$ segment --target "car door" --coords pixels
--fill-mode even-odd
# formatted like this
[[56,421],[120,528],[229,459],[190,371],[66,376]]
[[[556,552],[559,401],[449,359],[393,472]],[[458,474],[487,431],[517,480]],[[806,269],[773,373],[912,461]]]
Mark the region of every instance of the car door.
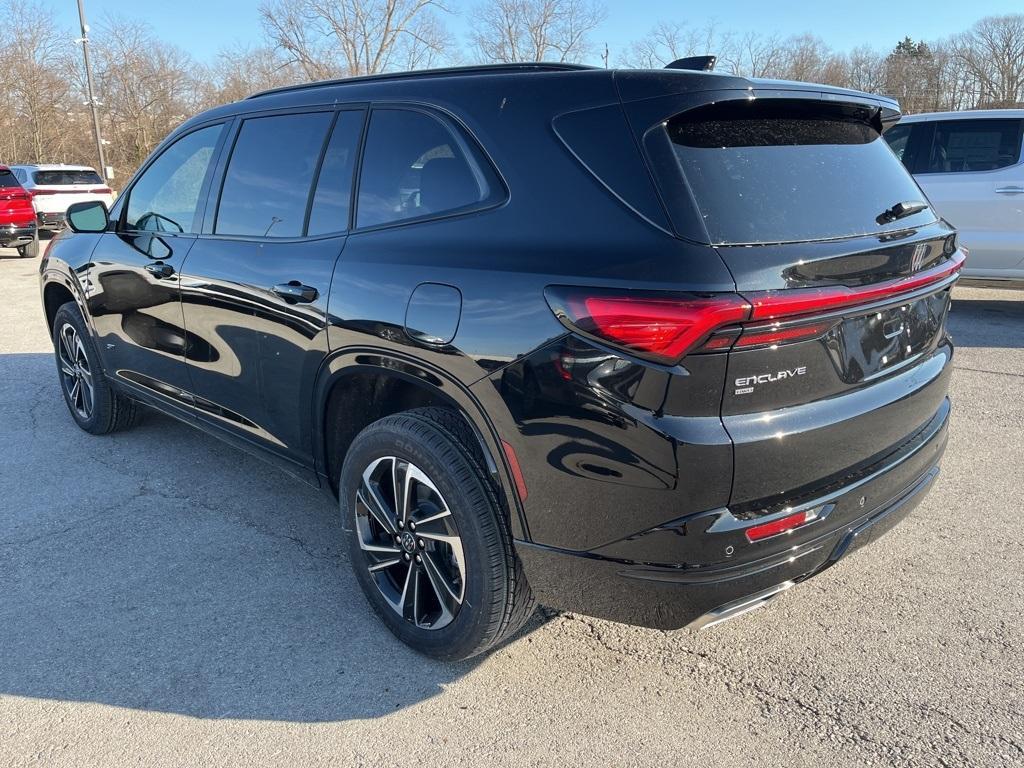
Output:
[[948,120],[917,124],[930,130],[921,143],[928,150],[918,153],[915,177],[938,212],[959,230],[961,241],[971,251],[965,274],[978,277],[1009,277],[1024,264],[1024,165],[1021,161],[1023,119],[979,118]]
[[179,274],[200,229],[213,170],[226,129],[224,122],[199,127],[176,139],[147,165],[112,210],[110,230],[99,238],[87,273],[83,276],[84,291],[105,371],[141,396],[192,413],[189,382],[184,360],[191,342],[184,328],[179,298]]
[[327,302],[333,270],[346,241],[353,174],[365,114],[362,108],[248,116],[239,120],[217,175],[220,187],[208,205],[204,231],[193,248],[180,281],[185,330],[196,342],[185,356],[198,418],[243,442],[267,449],[282,458],[286,468],[302,475],[311,464],[310,407],[314,378],[327,350]]

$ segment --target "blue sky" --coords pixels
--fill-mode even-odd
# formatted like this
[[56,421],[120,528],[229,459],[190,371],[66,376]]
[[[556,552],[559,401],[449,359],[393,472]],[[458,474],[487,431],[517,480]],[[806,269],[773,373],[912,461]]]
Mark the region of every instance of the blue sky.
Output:
[[[856,3],[785,3],[748,0],[703,3],[678,0],[606,0],[608,19],[595,35],[596,43],[608,42],[613,62],[630,41],[640,37],[658,20],[684,21],[698,27],[712,21],[722,30],[777,32],[783,35],[811,32],[820,36],[833,48],[843,50],[866,42],[882,49],[889,49],[906,34],[916,39],[931,40],[962,31],[982,16],[1024,11],[1021,0],[975,0],[969,3],[938,0],[862,0]],[[140,0],[85,0],[88,20],[95,25],[107,13],[146,20],[167,40],[202,60],[211,59],[219,49],[237,43],[255,43],[262,37],[256,3],[243,0],[174,0],[159,2]],[[448,6],[458,12],[447,19],[448,27],[459,36],[466,32],[466,12],[473,4],[473,0],[449,0]],[[78,25],[75,0],[49,0],[66,26]]]

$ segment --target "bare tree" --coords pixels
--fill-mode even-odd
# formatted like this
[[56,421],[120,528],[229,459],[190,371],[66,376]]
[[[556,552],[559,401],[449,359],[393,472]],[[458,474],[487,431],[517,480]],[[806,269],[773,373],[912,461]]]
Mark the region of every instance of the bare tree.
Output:
[[630,68],[651,69],[661,68],[679,58],[698,55],[716,55],[719,59],[718,67],[738,74],[740,50],[733,36],[720,34],[713,23],[700,27],[691,27],[685,23],[661,21],[652,28],[646,37],[631,43],[619,60],[622,65]]
[[213,64],[209,67],[202,96],[205,107],[239,100],[258,91],[299,83],[306,79],[303,69],[272,48],[265,46],[237,46],[221,50]]
[[202,71],[185,52],[156,38],[151,28],[144,23],[108,17],[92,35],[98,98],[102,105],[103,134],[111,143],[107,157],[121,178],[134,170],[168,132],[200,108],[202,101],[199,83]]
[[438,15],[448,11],[440,0],[268,0],[259,7],[264,29],[270,43],[301,69],[307,79],[320,80],[344,74],[352,76],[379,73],[402,67],[432,66],[443,58],[452,46],[452,39]]
[[1010,107],[1024,103],[1024,14],[1010,14],[1001,16],[992,16],[981,19],[967,32],[954,36],[951,43],[952,54],[974,81],[977,87],[976,98],[979,104],[991,107]]
[[590,35],[603,21],[606,15],[606,8],[595,0],[487,0],[475,7],[471,13],[471,27],[470,38],[477,57],[482,61],[499,63],[534,61],[578,62],[593,50]]
[[76,155],[73,139],[75,134],[67,129],[81,111],[81,98],[72,89],[71,36],[60,31],[51,10],[37,3],[6,0],[0,4],[0,48],[5,52],[0,65],[0,90],[5,106],[0,123],[0,156],[8,161],[51,162]]

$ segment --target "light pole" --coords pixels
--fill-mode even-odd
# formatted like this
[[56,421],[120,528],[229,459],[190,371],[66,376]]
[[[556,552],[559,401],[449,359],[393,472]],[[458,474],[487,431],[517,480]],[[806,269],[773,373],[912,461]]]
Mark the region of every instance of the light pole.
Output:
[[88,26],[86,22],[83,4],[83,0],[77,0],[82,37],[80,41],[82,45],[86,76],[87,96],[92,116],[96,146],[99,162],[99,172],[104,181],[108,181],[97,106],[94,94],[92,75],[88,45]]

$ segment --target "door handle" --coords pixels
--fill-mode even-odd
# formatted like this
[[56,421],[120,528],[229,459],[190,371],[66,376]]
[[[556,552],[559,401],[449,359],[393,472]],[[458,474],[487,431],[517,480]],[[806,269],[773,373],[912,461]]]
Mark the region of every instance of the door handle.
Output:
[[295,280],[273,286],[272,291],[289,303],[310,303],[314,301],[318,298],[319,294],[316,288],[304,285]]
[[144,268],[158,279],[168,278],[167,277],[173,276],[175,269],[169,265],[162,262],[147,263]]
[[1016,185],[1009,186],[999,187],[995,189],[995,192],[1001,194],[1024,194],[1024,186]]

